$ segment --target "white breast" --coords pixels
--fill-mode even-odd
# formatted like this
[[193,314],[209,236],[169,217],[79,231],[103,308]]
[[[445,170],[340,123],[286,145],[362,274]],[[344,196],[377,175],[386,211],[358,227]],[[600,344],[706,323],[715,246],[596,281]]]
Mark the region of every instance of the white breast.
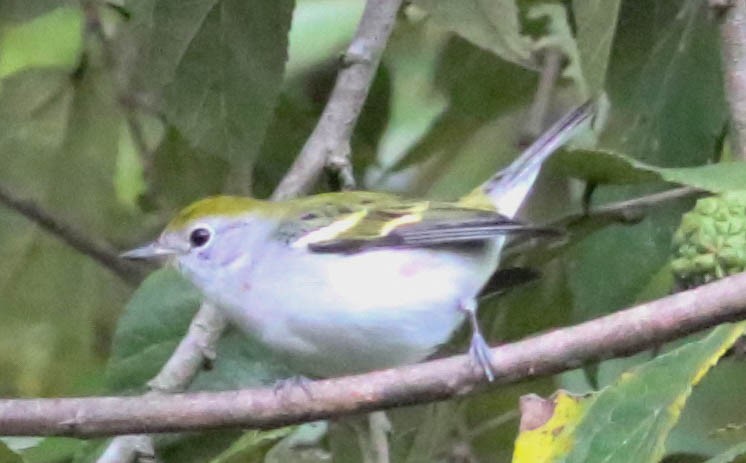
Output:
[[[241,328],[264,343],[284,361],[301,373],[314,376],[331,376],[359,372],[417,362],[425,358],[448,339],[464,318],[458,308],[460,301],[474,297],[494,269],[496,256],[484,250],[468,255],[433,249],[375,250],[353,254],[311,254],[304,250],[288,248],[278,244],[264,249],[250,261],[234,266],[213,288],[203,288]],[[227,287],[242,289],[226,291]]]

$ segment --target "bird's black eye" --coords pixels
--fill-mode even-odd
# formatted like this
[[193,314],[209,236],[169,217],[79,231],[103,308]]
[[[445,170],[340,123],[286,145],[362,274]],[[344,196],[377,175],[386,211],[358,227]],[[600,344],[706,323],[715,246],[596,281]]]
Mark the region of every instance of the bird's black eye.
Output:
[[205,245],[209,240],[211,236],[211,232],[206,228],[196,228],[190,233],[189,240],[192,246],[197,247],[201,247]]

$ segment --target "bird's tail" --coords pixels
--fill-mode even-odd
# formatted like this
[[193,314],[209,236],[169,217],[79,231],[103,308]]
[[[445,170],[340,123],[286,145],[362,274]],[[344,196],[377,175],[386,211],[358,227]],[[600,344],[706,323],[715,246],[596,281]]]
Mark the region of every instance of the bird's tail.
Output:
[[577,133],[577,129],[596,114],[597,104],[595,100],[590,100],[569,112],[555,123],[526,149],[522,154],[507,167],[488,180],[464,197],[459,201],[467,205],[489,205],[505,216],[513,217],[521,206],[531,189],[540,171],[543,162],[559,148],[565,144]]

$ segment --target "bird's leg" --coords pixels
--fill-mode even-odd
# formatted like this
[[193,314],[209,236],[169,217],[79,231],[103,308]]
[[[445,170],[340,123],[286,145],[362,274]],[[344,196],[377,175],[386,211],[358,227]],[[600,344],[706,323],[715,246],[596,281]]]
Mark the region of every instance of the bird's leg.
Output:
[[492,382],[495,376],[491,364],[491,354],[490,349],[485,340],[479,327],[476,311],[477,309],[477,303],[475,299],[469,299],[460,303],[459,307],[467,316],[472,329],[472,336],[470,344],[469,353],[470,359],[483,370],[488,381]]

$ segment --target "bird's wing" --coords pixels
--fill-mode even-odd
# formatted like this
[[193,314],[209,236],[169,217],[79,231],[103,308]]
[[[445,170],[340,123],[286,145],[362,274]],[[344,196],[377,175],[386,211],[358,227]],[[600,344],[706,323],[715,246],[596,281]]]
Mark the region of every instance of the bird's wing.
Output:
[[305,201],[302,206],[288,221],[294,239],[288,241],[290,245],[321,253],[352,253],[374,248],[422,247],[463,242],[482,241],[502,235],[527,234],[532,235],[557,234],[557,230],[523,224],[491,210],[466,207],[454,203],[420,200],[407,200],[390,195],[377,193],[345,193],[344,201],[335,193],[315,196],[313,204]]

